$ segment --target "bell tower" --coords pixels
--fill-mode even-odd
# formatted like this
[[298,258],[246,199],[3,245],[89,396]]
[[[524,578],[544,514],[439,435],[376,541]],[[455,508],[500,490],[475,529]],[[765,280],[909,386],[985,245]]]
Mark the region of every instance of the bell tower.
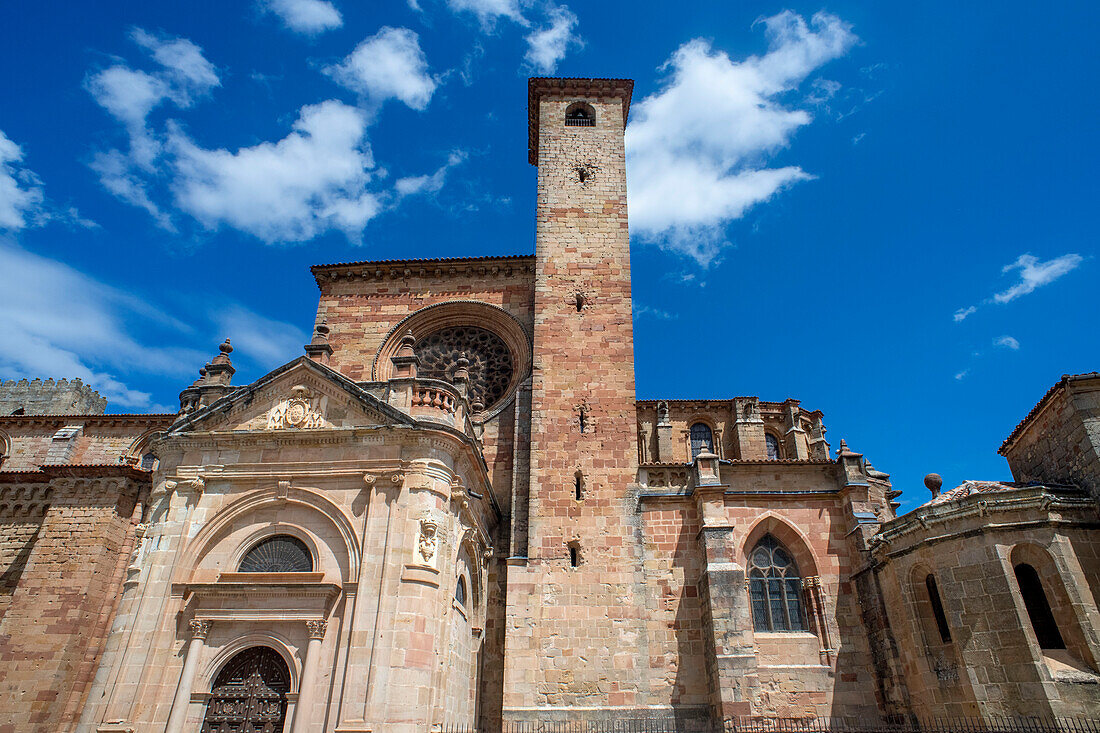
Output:
[[538,169],[528,553],[525,565],[514,560],[509,570],[504,718],[523,719],[544,706],[579,718],[646,704],[646,687],[640,681],[647,666],[641,551],[635,532],[637,520],[634,496],[638,460],[624,134],[633,85],[631,80],[538,78],[529,80],[529,159]]

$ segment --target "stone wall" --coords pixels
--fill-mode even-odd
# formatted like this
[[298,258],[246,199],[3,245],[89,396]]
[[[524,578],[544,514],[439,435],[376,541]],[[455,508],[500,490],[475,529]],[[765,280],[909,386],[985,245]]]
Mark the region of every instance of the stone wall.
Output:
[[1021,482],[1033,481],[1076,485],[1089,490],[1100,502],[1100,374],[1064,376],[1024,420],[1000,449],[1000,453],[1006,457],[1015,479]]
[[34,415],[94,415],[103,414],[108,401],[89,386],[82,383],[80,379],[43,380],[37,379],[31,380],[21,379],[17,380],[0,380],[0,416],[17,414]]
[[[538,79],[531,81],[532,159],[538,166],[535,303],[528,558],[509,568],[504,718],[538,718],[547,707],[564,717],[604,717],[651,704],[644,579],[633,489],[637,471],[629,238],[627,228],[624,128],[630,83],[580,80],[563,82],[568,88]],[[580,99],[594,112],[595,126],[565,126],[567,108]]]
[[[884,526],[874,553],[881,563],[878,572],[889,623],[899,651],[901,671],[916,715],[932,709],[956,716],[1092,715],[1100,703],[1100,625],[1095,588],[1088,575],[1096,572],[1098,548],[1094,504],[1084,495],[1032,487],[971,496],[964,499],[923,507]],[[1068,649],[1053,652],[1039,648],[1014,572],[1014,566],[1022,561],[1035,566]],[[947,635],[939,630],[928,586],[927,576],[933,575],[945,616]]]
[[[23,541],[5,571],[14,573],[20,562],[23,566],[0,623],[0,731],[6,733],[67,730],[77,715],[92,678],[108,631],[122,579],[123,562],[128,555],[137,519],[132,517],[140,493],[148,489],[142,476],[133,469],[126,478],[55,478],[50,482],[48,505],[42,504],[41,522],[35,529],[14,517],[0,517],[5,534],[3,543]],[[13,494],[40,493],[42,488],[16,484],[0,488],[0,501]]]
[[801,407],[798,400],[790,399],[783,402],[766,402],[754,397],[739,397],[728,400],[646,400],[637,402],[639,453],[640,463],[688,463],[692,461],[690,429],[700,422],[710,429],[715,453],[724,460],[764,460],[768,458],[765,436],[769,435],[777,441],[779,460],[828,459],[830,454],[820,411],[810,411]]

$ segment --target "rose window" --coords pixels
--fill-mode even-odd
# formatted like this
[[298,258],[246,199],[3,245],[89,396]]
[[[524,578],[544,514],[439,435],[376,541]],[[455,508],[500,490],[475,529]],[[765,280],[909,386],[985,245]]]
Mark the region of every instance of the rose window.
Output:
[[492,406],[506,394],[513,374],[513,356],[503,340],[492,332],[478,327],[463,326],[440,330],[420,340],[416,347],[416,353],[420,360],[419,373],[421,377],[452,382],[460,357],[464,356],[469,362],[469,401],[475,410],[482,410]]

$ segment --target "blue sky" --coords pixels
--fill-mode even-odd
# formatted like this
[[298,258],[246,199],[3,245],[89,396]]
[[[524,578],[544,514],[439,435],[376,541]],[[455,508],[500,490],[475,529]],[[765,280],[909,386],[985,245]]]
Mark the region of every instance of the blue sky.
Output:
[[834,449],[842,438],[893,477],[908,507],[925,499],[922,475],[937,470],[949,487],[969,478],[1008,478],[996,447],[1058,376],[1099,368],[1096,233],[1097,38],[1100,12],[1094,3],[952,3],[928,3],[532,2],[528,0],[266,0],[240,3],[7,3],[0,16],[0,377],[82,377],[110,398],[112,411],[175,410],[176,396],[225,337],[233,338],[239,384],[301,354],[317,303],[310,264],[366,259],[532,253],[536,170],[526,162],[526,76],[627,76],[636,80],[629,144],[638,397],[798,399],[823,412]]

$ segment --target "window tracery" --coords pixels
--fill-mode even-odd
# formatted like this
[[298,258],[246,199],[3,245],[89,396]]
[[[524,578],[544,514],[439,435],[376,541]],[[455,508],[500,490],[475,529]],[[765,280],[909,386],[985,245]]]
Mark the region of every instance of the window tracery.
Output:
[[239,566],[239,573],[266,573],[311,572],[313,568],[313,558],[306,544],[295,537],[287,535],[276,535],[260,542],[246,553]]
[[781,632],[802,631],[806,629],[802,605],[802,581],[796,564],[788,551],[771,535],[767,534],[757,544],[750,555],[750,577],[749,586],[754,629],[763,632]]
[[436,331],[418,342],[415,349],[420,361],[419,373],[421,377],[452,382],[459,358],[464,356],[469,362],[469,402],[476,409],[485,409],[492,406],[504,396],[508,389],[513,373],[513,357],[507,346],[501,338],[491,331],[473,326],[459,326]]

